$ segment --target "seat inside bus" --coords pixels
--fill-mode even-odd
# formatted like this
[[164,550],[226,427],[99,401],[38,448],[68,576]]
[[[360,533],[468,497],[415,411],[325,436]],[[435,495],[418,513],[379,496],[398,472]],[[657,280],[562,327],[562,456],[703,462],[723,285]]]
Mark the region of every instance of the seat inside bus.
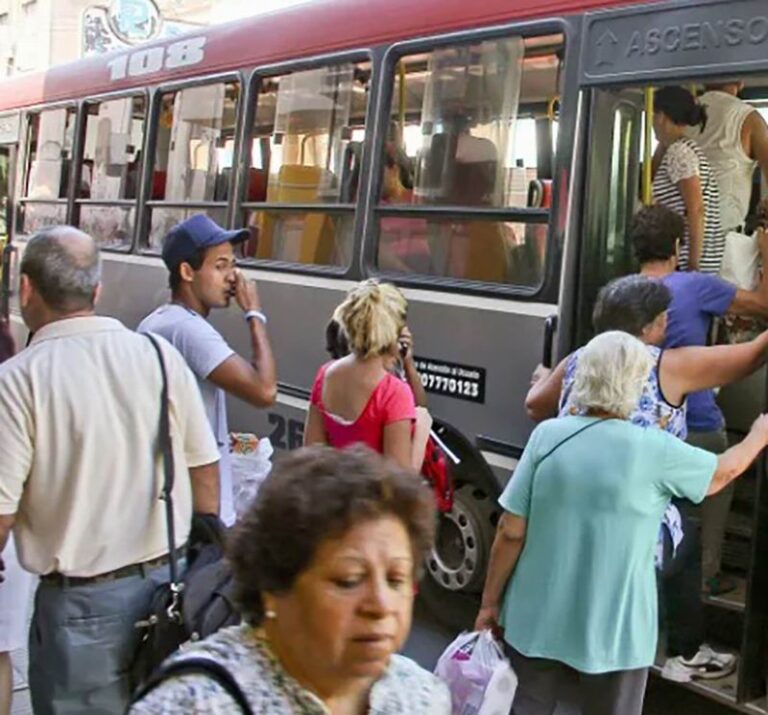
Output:
[[[281,214],[266,211],[261,216],[261,220],[256,258],[325,265],[331,262],[335,248],[333,220],[324,213]],[[267,203],[310,204],[319,202],[321,187],[331,185],[334,180],[332,173],[320,167],[296,164],[285,164],[280,167],[275,180],[268,183],[266,193]]]

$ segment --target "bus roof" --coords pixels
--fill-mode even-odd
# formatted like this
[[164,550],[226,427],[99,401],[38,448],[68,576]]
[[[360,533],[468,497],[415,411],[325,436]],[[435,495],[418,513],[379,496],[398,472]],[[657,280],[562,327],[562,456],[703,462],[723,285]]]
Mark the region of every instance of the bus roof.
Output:
[[[316,0],[311,3],[193,31],[181,36],[107,54],[98,55],[52,68],[45,72],[14,77],[0,83],[0,111],[91,96],[173,80],[319,55],[339,50],[369,47],[389,42],[525,19],[553,17],[636,3],[636,0],[486,0],[480,2],[457,0]],[[113,80],[109,63],[118,57],[154,47],[164,47],[184,39],[205,36],[204,60],[196,64]]]

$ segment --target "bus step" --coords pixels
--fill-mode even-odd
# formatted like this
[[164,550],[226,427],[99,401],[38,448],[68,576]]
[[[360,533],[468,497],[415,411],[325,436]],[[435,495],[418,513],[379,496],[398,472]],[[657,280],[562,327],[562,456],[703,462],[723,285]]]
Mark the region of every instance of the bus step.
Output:
[[746,593],[746,578],[728,573],[728,577],[734,580],[736,584],[736,588],[732,591],[715,596],[703,595],[704,602],[709,605],[739,612],[745,611]]

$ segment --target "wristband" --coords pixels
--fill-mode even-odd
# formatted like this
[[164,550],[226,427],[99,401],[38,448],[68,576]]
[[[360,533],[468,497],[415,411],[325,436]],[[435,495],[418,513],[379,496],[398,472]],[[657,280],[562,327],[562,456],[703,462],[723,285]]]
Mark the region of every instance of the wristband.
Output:
[[247,323],[253,318],[257,319],[264,325],[266,325],[268,321],[265,314],[259,310],[252,309],[245,312],[243,316]]

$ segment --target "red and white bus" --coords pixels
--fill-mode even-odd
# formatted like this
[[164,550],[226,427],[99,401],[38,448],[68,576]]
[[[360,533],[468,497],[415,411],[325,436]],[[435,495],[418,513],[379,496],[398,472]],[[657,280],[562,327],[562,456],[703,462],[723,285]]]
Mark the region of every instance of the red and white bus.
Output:
[[[20,339],[23,328],[14,299],[14,267],[27,236],[45,225],[68,222],[96,236],[103,250],[106,283],[99,309],[133,326],[169,295],[158,249],[168,227],[194,212],[205,212],[223,225],[253,227],[240,264],[260,285],[280,372],[278,404],[268,412],[230,403],[232,428],[269,436],[279,449],[299,446],[310,383],[324,356],[324,325],[352,283],[372,275],[395,281],[407,294],[420,369],[443,440],[456,459],[456,507],[444,517],[421,593],[444,617],[472,618],[498,513],[495,498],[509,477],[533,427],[523,408],[530,375],[544,353],[564,354],[589,337],[591,307],[600,285],[634,269],[628,239],[628,219],[648,194],[651,139],[647,110],[651,87],[664,83],[693,84],[709,78],[736,77],[746,81],[748,101],[768,107],[768,9],[765,0],[690,0],[652,4],[615,0],[324,0],[0,82],[0,181],[8,219],[3,304]],[[768,633],[768,490],[762,465],[739,485],[729,524],[725,565],[740,578],[736,596],[708,601],[708,635],[741,654],[739,672],[725,682],[691,686],[734,711],[765,712],[766,637]],[[766,401],[763,373],[720,394],[732,432],[742,431]],[[246,351],[239,317],[223,311],[212,318],[229,341]]]

